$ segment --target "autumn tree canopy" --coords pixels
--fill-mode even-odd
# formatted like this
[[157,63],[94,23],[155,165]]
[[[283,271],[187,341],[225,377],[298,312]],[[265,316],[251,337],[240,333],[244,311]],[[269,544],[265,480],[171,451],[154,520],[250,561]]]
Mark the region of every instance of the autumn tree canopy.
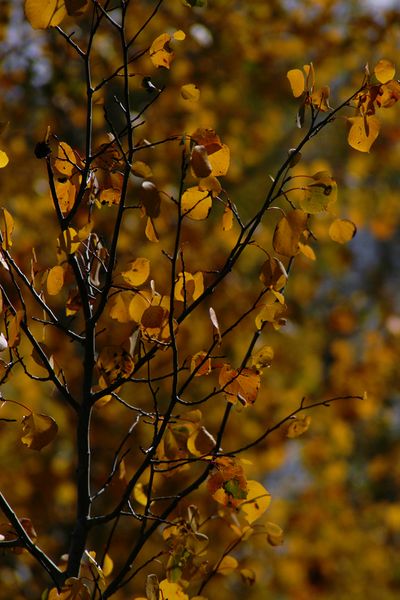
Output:
[[226,2],[199,0],[29,0],[2,3],[0,15],[1,94],[0,105],[0,225],[1,357],[0,598],[63,600],[196,600],[238,598],[397,598],[400,582],[397,552],[400,533],[398,367],[400,344],[398,245],[399,82],[396,73],[400,11],[388,1],[377,11],[371,2],[330,0]]

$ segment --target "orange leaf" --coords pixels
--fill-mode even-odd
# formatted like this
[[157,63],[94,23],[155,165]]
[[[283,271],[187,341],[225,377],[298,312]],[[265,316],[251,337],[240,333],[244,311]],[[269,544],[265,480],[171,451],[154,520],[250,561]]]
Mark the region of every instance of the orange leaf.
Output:
[[252,369],[246,368],[239,370],[241,371],[232,369],[229,364],[225,363],[220,371],[219,378],[219,383],[225,394],[226,399],[230,402],[236,402],[236,398],[245,406],[254,404],[260,387],[260,377],[259,373]]

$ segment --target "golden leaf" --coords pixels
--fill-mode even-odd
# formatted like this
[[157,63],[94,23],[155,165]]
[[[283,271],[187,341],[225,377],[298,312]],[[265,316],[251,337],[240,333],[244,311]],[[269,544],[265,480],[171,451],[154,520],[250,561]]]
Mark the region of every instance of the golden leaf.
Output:
[[348,135],[348,142],[351,147],[361,152],[369,152],[372,145],[379,135],[380,127],[380,120],[374,115],[364,116],[350,117],[347,119],[351,126]]
[[224,231],[228,231],[232,229],[233,223],[233,219],[234,215],[232,210],[230,206],[226,204],[224,211],[222,219],[222,230]]
[[69,179],[63,179],[59,178],[61,179],[55,181],[55,186],[56,194],[59,206],[61,211],[64,215],[70,211],[73,207],[76,195],[76,188]]
[[337,193],[337,186],[335,180],[331,177],[329,173],[325,171],[321,171],[312,176],[314,182],[306,186],[304,190],[304,195],[300,201],[300,207],[305,213],[314,214],[327,210],[329,205],[336,201]]
[[40,450],[47,445],[52,442],[57,434],[58,428],[57,424],[53,418],[49,416],[41,414],[31,413],[32,414],[22,417],[22,435],[21,440],[24,445],[33,450]]
[[270,366],[274,356],[274,351],[272,347],[268,345],[263,345],[257,352],[251,356],[251,362],[252,366],[256,368],[260,372],[262,369]]
[[251,524],[261,516],[268,508],[271,502],[271,494],[266,490],[262,484],[254,480],[249,480],[247,483],[247,498],[240,506],[240,510],[244,513],[246,521]]
[[352,221],[345,219],[337,219],[332,222],[329,228],[329,235],[333,241],[343,244],[351,240],[355,236],[357,229],[355,225]]
[[207,218],[211,209],[212,203],[212,199],[208,191],[202,191],[197,187],[190,187],[182,194],[182,215],[186,216],[193,220],[203,220]]
[[393,79],[395,75],[395,67],[392,62],[386,59],[380,59],[374,68],[374,73],[376,77],[380,83],[384,84]]
[[294,97],[300,97],[304,93],[305,89],[305,80],[303,72],[299,69],[292,69],[287,72],[287,77],[289,81]]
[[121,323],[127,323],[133,320],[130,310],[130,304],[136,295],[132,292],[128,291],[123,291],[112,296],[108,304],[109,316],[113,319]]
[[71,177],[76,170],[76,156],[73,150],[68,144],[64,142],[59,142],[57,150],[57,156],[54,162],[54,166],[57,171],[62,175],[66,177]]
[[190,102],[197,102],[199,99],[200,95],[200,91],[196,85],[194,84],[186,84],[181,87],[181,88],[180,92],[183,99]]
[[189,600],[189,596],[184,592],[181,586],[177,583],[171,582],[166,579],[160,582],[160,590],[162,594],[161,598],[168,600]]
[[0,168],[3,168],[8,164],[9,160],[8,155],[2,150],[0,150]]
[[145,258],[138,258],[133,261],[129,263],[129,270],[122,272],[121,274],[125,282],[134,287],[142,285],[148,279],[150,272],[150,261]]
[[238,568],[239,564],[236,558],[230,555],[225,555],[222,559],[219,564],[216,572],[222,575],[228,575],[230,574]]
[[311,416],[307,415],[303,417],[295,417],[290,423],[287,430],[286,434],[288,438],[294,438],[298,437],[307,431],[310,425],[311,421]]
[[196,300],[204,291],[203,272],[198,272],[192,275],[191,273],[186,272],[182,272],[178,274],[178,278],[175,285],[175,299],[181,301],[187,302]]
[[63,266],[56,265],[50,269],[46,281],[47,291],[49,295],[57,295],[61,290],[64,284],[64,274],[65,272]]
[[134,361],[127,351],[117,346],[106,346],[101,350],[96,363],[98,370],[108,384],[110,384],[121,378],[124,379],[128,378],[134,368]]
[[209,161],[211,165],[212,169],[211,175],[215,177],[227,175],[226,174],[228,171],[230,163],[230,151],[227,145],[223,144],[221,148],[215,152],[209,154]]
[[60,248],[69,255],[75,253],[79,247],[81,243],[81,241],[77,232],[74,228],[70,227],[65,230],[59,238]]
[[170,48],[169,44],[171,40],[171,36],[167,33],[163,33],[155,39],[151,45],[149,52],[150,59],[154,66],[158,68],[163,67],[169,69],[172,61],[174,57],[174,54]]
[[2,242],[1,246],[4,250],[8,250],[12,247],[12,242],[11,238],[14,228],[14,220],[12,216],[7,209],[1,207],[1,230]]
[[45,29],[49,27],[55,27],[60,24],[67,13],[64,0],[25,0],[24,7],[26,17],[33,29]]
[[145,229],[145,234],[148,240],[155,243],[159,242],[159,237],[153,221],[151,217],[148,217]]
[[152,171],[150,167],[145,163],[141,161],[135,161],[132,165],[132,172],[135,176],[139,177],[148,178],[152,176]]
[[283,531],[280,526],[276,524],[268,521],[265,525],[267,536],[267,540],[269,544],[273,546],[277,546],[282,545],[284,540],[283,537]]
[[303,210],[295,209],[288,212],[278,223],[275,229],[273,237],[273,246],[275,251],[284,256],[290,257],[298,254],[300,250],[299,244],[302,233],[306,230],[308,216]]

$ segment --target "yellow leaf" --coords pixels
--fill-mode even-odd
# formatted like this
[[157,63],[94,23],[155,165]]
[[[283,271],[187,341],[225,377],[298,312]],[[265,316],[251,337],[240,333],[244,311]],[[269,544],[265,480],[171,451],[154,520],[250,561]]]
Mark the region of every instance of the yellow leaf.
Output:
[[55,27],[60,24],[67,13],[64,0],[25,0],[24,8],[26,17],[29,22],[34,29],[45,29],[49,27]]
[[351,117],[347,119],[351,126],[348,135],[348,142],[351,147],[361,152],[369,152],[372,145],[379,135],[380,125],[379,119],[374,115]]
[[171,41],[171,37],[168,33],[164,33],[157,37],[152,43],[149,51],[150,59],[155,67],[159,68],[162,67],[169,69],[172,61],[174,57],[174,54],[170,48],[169,43]]
[[313,91],[315,84],[315,73],[313,63],[308,63],[310,64],[303,65],[303,69],[306,75],[306,77],[305,88],[308,90]]
[[307,213],[299,209],[294,209],[296,210],[289,211],[278,223],[275,229],[273,237],[273,246],[275,251],[284,256],[290,257],[298,254],[300,250],[299,245],[301,235],[305,231],[307,224]]
[[255,583],[256,579],[256,575],[253,569],[246,568],[242,568],[241,570],[240,568],[240,575],[242,578],[245,584],[249,585],[253,585]]
[[305,89],[305,80],[303,72],[299,69],[292,69],[287,72],[287,77],[289,81],[294,97],[300,97],[304,93]]
[[137,323],[140,323],[142,316],[144,312],[151,304],[151,293],[146,291],[142,291],[132,295],[129,304],[129,313],[130,319]]
[[8,328],[8,344],[10,348],[14,348],[18,346],[20,342],[21,336],[21,328],[20,324],[24,317],[24,311],[17,311],[10,320]]
[[300,201],[300,207],[305,213],[314,214],[327,210],[328,206],[329,205],[336,201],[337,191],[337,186],[335,180],[325,171],[321,171],[312,176],[314,182],[306,186],[304,190],[304,195]]
[[190,302],[197,299],[204,291],[203,272],[198,272],[192,275],[191,273],[186,272],[182,272],[178,274],[178,278],[175,287],[175,299],[181,301]]
[[108,577],[111,573],[113,569],[114,565],[113,561],[107,552],[104,558],[102,570],[105,577]]
[[226,204],[224,211],[222,219],[222,230],[224,231],[228,231],[232,229],[233,223],[233,219],[234,215],[232,210],[230,206]]
[[310,425],[311,421],[311,416],[307,415],[303,417],[295,417],[290,423],[286,434],[288,438],[294,438],[298,437],[307,431]]
[[305,256],[311,260],[316,260],[316,256],[314,251],[310,245],[306,244],[302,244],[304,243],[299,242],[299,248],[301,253]]
[[181,88],[180,92],[183,99],[190,102],[197,102],[199,99],[200,95],[200,91],[198,87],[194,84],[186,84],[181,87]]
[[247,483],[247,499],[240,505],[240,509],[244,512],[245,519],[250,525],[261,516],[268,508],[271,501],[271,494],[266,490],[262,484],[254,480],[249,480]]
[[61,590],[59,591],[55,588],[51,589],[47,598],[47,600],[90,600],[91,596],[89,589],[81,579],[71,577],[66,580]]
[[212,199],[208,191],[202,191],[197,187],[190,187],[182,194],[182,214],[193,220],[203,220],[207,218],[211,209],[212,203]]
[[133,320],[130,311],[130,304],[135,296],[134,292],[126,291],[118,293],[111,297],[108,304],[109,310],[109,316],[113,319],[121,323],[127,323]]
[[330,89],[328,86],[324,86],[312,93],[311,97],[311,101],[314,106],[320,111],[327,112],[332,109],[329,105],[329,101]]
[[134,486],[133,494],[136,501],[143,506],[146,506],[147,504],[148,499],[146,493],[145,495],[143,483],[139,482]]
[[227,556],[224,556],[219,564],[216,572],[222,575],[228,575],[230,574],[237,569],[239,564],[236,558],[230,555],[225,555]]
[[160,590],[162,594],[161,598],[164,600],[189,600],[188,594],[184,593],[182,588],[178,583],[174,583],[169,581],[166,579],[160,582]]
[[76,188],[69,179],[61,179],[55,181],[55,186],[56,194],[59,206],[61,211],[64,215],[70,211],[73,207],[76,195]]
[[149,178],[152,176],[152,171],[150,167],[145,163],[141,161],[135,161],[132,165],[132,173],[136,176],[138,177]]
[[198,183],[198,189],[202,191],[209,191],[212,197],[217,197],[220,193],[222,191],[222,187],[218,179],[211,175],[207,177],[200,179]]
[[72,254],[80,247],[81,241],[77,232],[74,228],[70,227],[67,230],[63,231],[62,236],[59,237],[60,246],[62,250],[68,254]]
[[267,345],[262,346],[256,353],[251,356],[251,365],[259,371],[263,370],[262,369],[270,366],[274,356],[274,351],[272,347]]
[[351,240],[355,235],[357,230],[355,225],[352,221],[345,219],[337,219],[333,221],[329,228],[329,235],[333,241],[343,244]]
[[280,526],[276,524],[271,522],[266,522],[265,527],[267,534],[267,540],[270,545],[275,546],[282,545],[284,540],[283,537],[283,531]]
[[9,160],[9,159],[6,153],[2,150],[0,150],[0,168],[3,168],[8,164]]
[[269,302],[263,305],[260,311],[256,317],[255,322],[257,329],[261,329],[264,322],[270,322],[276,330],[286,323],[283,317],[287,307],[278,300],[277,302],[274,296],[274,302],[272,303]]
[[185,32],[181,30],[176,30],[173,34],[173,38],[178,41],[182,41],[185,40],[186,36]]
[[33,450],[40,450],[47,445],[52,442],[57,434],[58,428],[57,424],[53,418],[49,416],[41,414],[31,413],[32,414],[22,417],[22,435],[21,440],[24,445]]
[[143,284],[148,279],[150,272],[150,261],[145,258],[137,258],[129,264],[130,269],[121,273],[121,274],[125,282],[132,286],[139,286]]
[[71,177],[76,170],[76,157],[74,152],[68,144],[64,142],[60,142],[57,149],[57,156],[54,162],[54,166],[59,173],[67,177]]
[[155,243],[159,242],[159,237],[153,221],[151,217],[149,217],[148,216],[145,230],[145,234],[148,240]]
[[221,148],[215,152],[209,154],[209,159],[212,169],[211,175],[215,177],[227,175],[226,174],[228,171],[230,163],[230,151],[228,146],[223,143]]
[[134,368],[134,361],[127,351],[117,346],[106,346],[101,351],[98,357],[96,364],[99,371],[106,383],[110,384],[121,378],[124,379],[128,378]]
[[1,247],[5,250],[9,250],[12,245],[11,237],[14,229],[14,220],[12,216],[7,209],[1,207],[1,230],[2,242]]
[[61,290],[64,284],[64,268],[58,265],[51,268],[48,274],[46,283],[48,295],[57,295]]
[[395,67],[392,62],[386,59],[380,59],[374,68],[374,73],[379,82],[384,84],[393,79],[395,75]]

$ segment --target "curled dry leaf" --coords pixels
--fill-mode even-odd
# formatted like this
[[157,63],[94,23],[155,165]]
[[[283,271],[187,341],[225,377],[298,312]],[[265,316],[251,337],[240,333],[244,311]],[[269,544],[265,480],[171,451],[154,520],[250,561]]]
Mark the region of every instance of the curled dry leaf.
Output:
[[202,145],[195,145],[192,149],[190,162],[193,172],[196,177],[203,178],[207,178],[212,172],[212,168],[207,152],[206,147]]
[[290,423],[287,430],[286,434],[288,438],[294,438],[298,437],[307,431],[310,425],[311,421],[311,415],[307,415],[303,417],[295,417]]
[[40,450],[53,441],[58,432],[58,428],[57,424],[53,418],[47,415],[32,413],[22,418],[22,435],[21,440],[24,445],[33,450]]

